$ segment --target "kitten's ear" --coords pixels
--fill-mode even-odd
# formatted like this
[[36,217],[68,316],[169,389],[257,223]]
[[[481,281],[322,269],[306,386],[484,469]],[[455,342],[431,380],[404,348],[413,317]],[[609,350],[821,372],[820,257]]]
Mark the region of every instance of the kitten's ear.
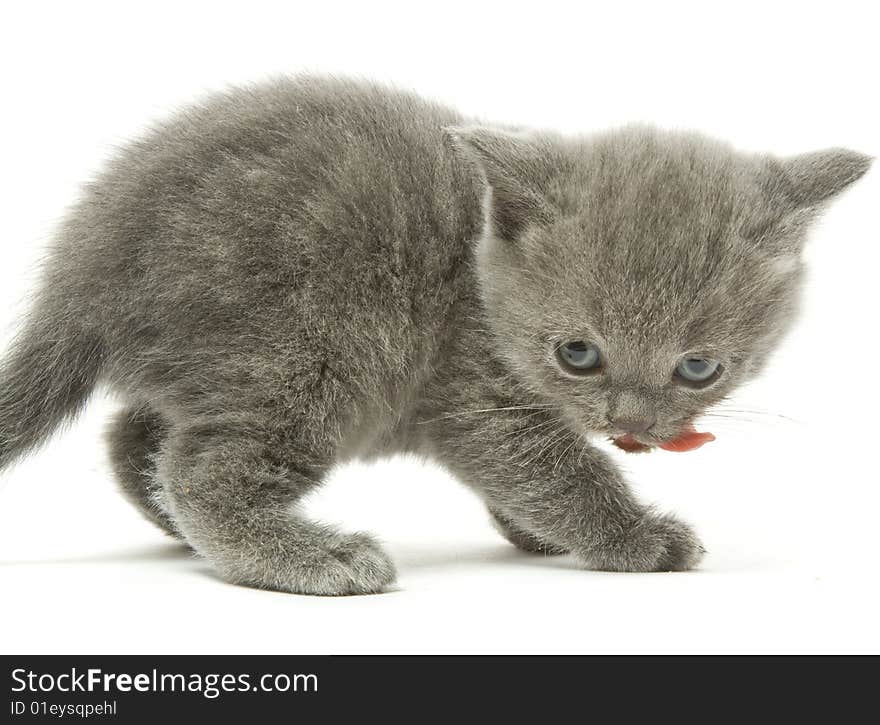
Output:
[[820,207],[864,175],[870,167],[873,159],[866,155],[846,149],[834,148],[800,155],[784,159],[773,159],[768,161],[764,179],[766,192],[774,203],[784,212],[793,212]]
[[459,156],[479,169],[490,189],[488,221],[495,236],[514,241],[529,223],[548,223],[552,218],[551,209],[543,193],[550,176],[552,165],[546,144],[520,133],[483,127],[450,127],[443,129],[451,145]]
[[[799,241],[799,233],[830,201],[867,172],[873,161],[872,157],[846,149],[834,148],[781,159],[777,158],[766,158],[762,165],[760,180],[762,191],[769,206],[769,218],[759,225],[760,236],[775,239],[781,243]],[[787,249],[779,251],[797,251]]]

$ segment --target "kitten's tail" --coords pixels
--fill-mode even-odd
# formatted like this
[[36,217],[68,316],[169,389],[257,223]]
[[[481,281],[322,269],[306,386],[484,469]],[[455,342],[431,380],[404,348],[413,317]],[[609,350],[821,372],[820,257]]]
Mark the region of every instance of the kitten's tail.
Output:
[[0,471],[24,454],[45,442],[56,429],[74,417],[87,401],[101,372],[104,355],[101,342],[75,324],[57,315],[34,314],[0,364]]

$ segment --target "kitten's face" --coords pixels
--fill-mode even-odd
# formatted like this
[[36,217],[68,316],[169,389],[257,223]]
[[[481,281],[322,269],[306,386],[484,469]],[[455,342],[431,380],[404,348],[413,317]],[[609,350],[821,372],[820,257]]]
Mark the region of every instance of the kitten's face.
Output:
[[785,162],[741,154],[697,136],[666,134],[634,127],[588,141],[522,137],[479,129],[460,132],[459,140],[478,158],[493,192],[487,200],[487,227],[478,252],[479,273],[496,352],[540,398],[555,405],[574,429],[657,445],[680,435],[694,418],[755,373],[788,327],[795,308],[801,270],[800,247],[805,225],[820,205],[867,170],[868,159],[850,152],[825,152]]

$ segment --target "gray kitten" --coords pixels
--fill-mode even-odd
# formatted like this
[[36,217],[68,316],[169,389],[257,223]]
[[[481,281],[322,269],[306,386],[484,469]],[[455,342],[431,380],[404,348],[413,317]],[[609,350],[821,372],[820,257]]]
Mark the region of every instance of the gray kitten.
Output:
[[635,500],[613,462],[588,442],[594,433],[610,437],[626,450],[692,448],[704,440],[690,421],[757,372],[792,317],[801,275],[800,249],[807,225],[831,199],[868,170],[869,157],[840,148],[786,159],[746,154],[698,135],[634,127],[580,138],[484,127],[416,96],[360,82],[306,77],[226,92],[183,112],[119,153],[66,217],[44,270],[43,284],[23,330],[0,368],[0,467],[36,447],[83,406],[97,384],[104,383],[128,403],[109,434],[113,465],[123,491],[155,524],[186,542],[230,582],[293,592],[334,595],[383,591],[395,578],[392,561],[369,535],[344,533],[306,519],[295,506],[340,461],[408,452],[432,458],[480,495],[506,538],[529,552],[570,552],[587,567],[619,571],[686,570],[696,565],[704,552],[690,527]]

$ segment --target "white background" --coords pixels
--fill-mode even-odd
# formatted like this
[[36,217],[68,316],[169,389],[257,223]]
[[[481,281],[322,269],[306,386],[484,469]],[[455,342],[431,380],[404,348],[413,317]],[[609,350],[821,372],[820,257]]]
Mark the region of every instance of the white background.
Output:
[[[876,367],[879,249],[876,210],[880,180],[876,169],[834,205],[812,235],[808,253],[811,267],[802,320],[760,382],[727,407],[745,412],[707,426],[719,441],[687,456],[660,452],[621,459],[641,495],[695,523],[710,552],[700,571],[684,574],[627,575],[578,571],[570,561],[520,554],[493,532],[477,500],[441,471],[408,460],[341,469],[310,507],[323,519],[374,532],[384,540],[400,566],[398,588],[373,597],[323,599],[248,590],[220,583],[206,566],[142,521],[114,491],[100,435],[113,403],[99,396],[76,427],[0,479],[0,652],[246,652],[257,653],[424,652],[879,651],[876,437],[880,405]],[[113,146],[136,134],[144,124],[212,88],[302,69],[342,72],[392,81],[486,118],[569,131],[588,131],[634,120],[705,130],[745,149],[786,154],[839,145],[879,154],[877,21],[867,15],[871,3],[596,3],[509,2],[423,3],[164,3],[14,3],[3,9],[0,67],[3,88],[0,142],[0,324],[5,340],[25,306],[34,263],[64,207]]]

